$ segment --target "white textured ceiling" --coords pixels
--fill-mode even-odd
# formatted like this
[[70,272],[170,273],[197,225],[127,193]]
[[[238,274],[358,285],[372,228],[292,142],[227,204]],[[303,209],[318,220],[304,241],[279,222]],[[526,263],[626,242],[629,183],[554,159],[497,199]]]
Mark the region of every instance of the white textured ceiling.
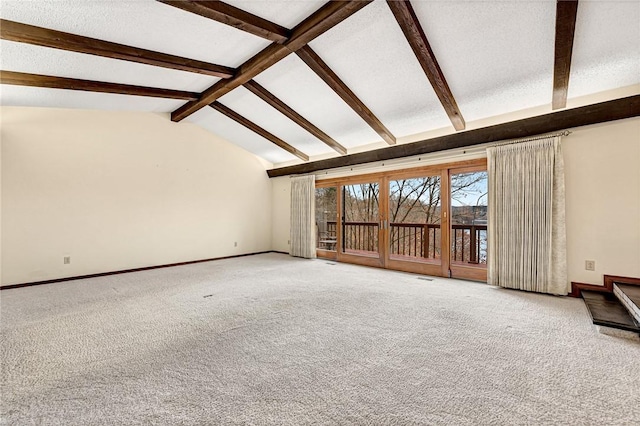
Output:
[[135,111],[166,112],[171,111],[181,106],[185,102],[178,100],[160,99],[156,98],[103,93],[86,92],[32,87],[24,87],[8,85],[1,85],[0,90],[0,97],[3,105],[37,107],[48,107],[78,109],[93,109],[115,111]]
[[289,119],[249,91],[242,86],[219,99],[219,101],[253,122],[275,135],[284,140],[296,141],[296,147],[309,155],[316,155],[320,154],[326,150],[326,145],[317,139],[305,130],[296,125],[290,125],[293,123]]
[[232,120],[224,115],[209,107],[205,107],[188,117],[185,121],[189,123],[194,123],[229,141],[233,141],[237,145],[257,155],[274,164],[290,161],[297,158],[288,152],[279,148],[275,149],[273,144],[255,133]]
[[199,92],[204,90],[220,79],[214,77],[142,64],[73,52],[54,49],[27,44],[1,40],[0,47],[2,54],[0,61],[0,67],[4,70],[108,82]]
[[555,22],[555,2],[547,1],[523,2],[415,2],[414,8],[466,122],[550,103],[552,95]]
[[313,49],[386,126],[394,135],[403,136],[420,132],[429,129],[452,126],[448,118],[389,8],[385,2],[375,2],[310,44]]
[[276,96],[304,117],[336,140],[345,147],[349,148],[379,139],[377,133],[373,130],[334,92],[311,70],[296,55],[292,54],[277,64],[258,75],[256,80]]
[[267,46],[270,42],[225,25],[153,0],[2,0],[0,14],[6,19],[108,41],[214,63],[235,67],[251,57],[255,52]]
[[[412,0],[412,5],[467,123],[529,108],[544,106],[551,108],[555,15],[555,1]],[[433,130],[455,131],[384,0],[377,0],[309,44],[313,49],[370,109],[397,138]],[[0,17],[7,19],[236,68],[270,43],[261,38],[152,0],[35,0],[1,0]],[[569,90],[569,99],[632,85],[640,85],[640,0],[579,2]],[[4,70],[200,92],[215,83],[218,78],[7,41],[0,41],[0,68]],[[386,145],[377,134],[293,53],[254,79],[352,152]],[[1,105],[9,105],[170,112],[185,102],[181,101],[65,90],[1,85]],[[339,155],[241,86],[218,101],[314,158]],[[200,126],[275,164],[300,160],[208,106],[185,120]],[[324,0],[280,0],[226,1],[230,4],[290,29],[324,4]]]
[[290,29],[294,27],[303,20],[325,4],[327,0],[279,0],[275,1],[265,0],[241,0],[237,1],[226,1],[231,4],[240,9]]
[[640,83],[640,0],[629,1],[587,1],[579,3],[576,26],[569,89],[567,95],[571,98]]

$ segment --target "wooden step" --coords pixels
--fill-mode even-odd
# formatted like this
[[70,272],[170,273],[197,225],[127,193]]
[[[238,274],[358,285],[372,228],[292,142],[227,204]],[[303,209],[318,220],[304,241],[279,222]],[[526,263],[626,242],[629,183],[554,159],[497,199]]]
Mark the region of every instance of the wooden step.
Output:
[[613,287],[613,291],[617,298],[618,298],[638,324],[640,324],[640,286],[626,284],[614,283]]
[[581,294],[592,318],[593,323],[597,325],[635,332],[640,334],[640,322],[636,321],[618,298],[612,293],[599,292],[582,290]]

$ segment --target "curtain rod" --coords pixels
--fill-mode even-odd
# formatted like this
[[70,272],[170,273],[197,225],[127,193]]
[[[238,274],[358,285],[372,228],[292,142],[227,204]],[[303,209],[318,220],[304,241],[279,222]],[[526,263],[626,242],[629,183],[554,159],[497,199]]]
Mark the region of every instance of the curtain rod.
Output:
[[531,141],[549,138],[553,137],[566,136],[570,135],[573,132],[566,130],[565,131],[554,133],[537,136],[517,139],[508,140],[503,142],[498,142],[486,147],[494,147],[506,145],[515,144]]
[[[520,143],[554,137],[571,135],[572,132],[568,130],[564,130],[564,131],[517,139],[512,139],[501,142],[490,142],[464,148],[461,148],[462,154],[472,154],[478,152],[484,152],[487,148]],[[319,171],[315,173],[309,173],[301,175],[289,175],[290,178],[313,175],[317,177],[318,174],[328,175],[328,171]],[[381,161],[384,163],[388,162],[394,164],[394,160],[389,161]],[[351,172],[355,166],[363,166],[361,165],[354,166],[351,166]],[[346,169],[350,166],[346,166],[340,169]],[[420,157],[425,158],[424,154]],[[417,163],[421,160],[419,157]],[[336,171],[340,174],[340,170]],[[411,161],[412,164],[415,161]],[[367,167],[363,168],[367,170]]]

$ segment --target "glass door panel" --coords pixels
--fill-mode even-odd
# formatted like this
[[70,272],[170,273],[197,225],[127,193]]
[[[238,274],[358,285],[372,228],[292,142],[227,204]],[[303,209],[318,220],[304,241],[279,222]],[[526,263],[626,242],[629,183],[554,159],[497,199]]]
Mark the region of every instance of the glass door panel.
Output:
[[485,159],[475,159],[462,162],[426,166],[413,169],[398,170],[317,182],[316,203],[317,255],[341,261],[423,274],[486,281],[487,267],[488,178]]
[[441,231],[440,227],[441,207],[441,193],[440,176],[428,176],[407,179],[391,180],[389,184],[389,255],[391,259],[424,260],[437,260],[441,258]]
[[[459,173],[451,173],[450,190],[451,213],[450,218],[450,255],[452,276],[457,276],[463,278],[486,279],[487,249],[488,194],[488,175],[486,170]],[[474,271],[468,268],[475,268],[480,271]]]
[[342,230],[341,235],[342,239],[341,252],[346,254],[379,258],[380,226],[380,184],[376,182],[358,184],[344,185],[342,193]]
[[316,209],[315,213],[316,227],[316,246],[318,250],[335,252],[337,244],[337,212],[338,190],[336,186],[326,187],[316,188],[315,193],[315,201]]

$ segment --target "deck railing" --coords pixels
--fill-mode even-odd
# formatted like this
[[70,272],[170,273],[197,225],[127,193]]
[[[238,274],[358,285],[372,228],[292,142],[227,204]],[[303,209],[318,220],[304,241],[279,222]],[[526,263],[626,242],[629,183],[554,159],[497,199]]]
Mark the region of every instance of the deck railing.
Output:
[[461,262],[476,264],[486,264],[487,260],[487,225],[451,225],[452,233],[451,237],[452,247],[452,261]]
[[[390,255],[435,259],[440,258],[441,236],[440,224],[406,223],[390,223]],[[486,263],[487,255],[487,225],[482,225],[457,224],[452,226],[451,242],[452,256],[452,261],[476,264],[481,263]],[[378,245],[378,222],[357,221],[344,222],[344,250],[376,252]],[[337,234],[336,221],[327,221],[327,233],[334,238]]]
[[358,222],[352,221],[344,223],[343,233],[344,249],[347,250],[357,251],[376,252],[378,251],[378,230],[379,224],[376,222]]
[[391,254],[395,255],[436,259],[440,258],[440,224],[402,223],[392,223],[390,225],[390,245]]

